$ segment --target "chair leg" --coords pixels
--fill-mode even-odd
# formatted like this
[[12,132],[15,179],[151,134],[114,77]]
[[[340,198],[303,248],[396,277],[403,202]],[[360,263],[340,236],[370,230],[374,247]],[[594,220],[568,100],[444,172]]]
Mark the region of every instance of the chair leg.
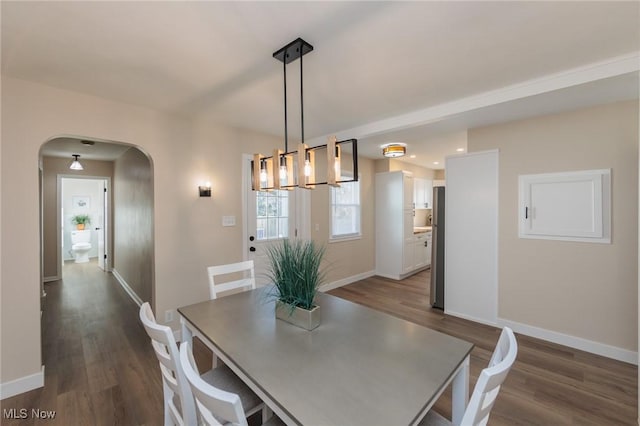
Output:
[[218,358],[215,353],[212,353],[212,368],[214,369],[218,367],[219,366],[218,359]]
[[263,424],[267,422],[273,415],[273,412],[265,403],[264,406],[262,410],[262,422]]
[[171,415],[168,397],[171,393],[170,389],[167,385],[163,379],[163,388],[164,410],[164,426],[174,426],[174,422]]

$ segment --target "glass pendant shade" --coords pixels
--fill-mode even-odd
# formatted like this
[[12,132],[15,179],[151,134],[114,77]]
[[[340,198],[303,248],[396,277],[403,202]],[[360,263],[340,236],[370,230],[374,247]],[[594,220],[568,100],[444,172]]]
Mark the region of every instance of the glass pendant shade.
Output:
[[79,170],[84,170],[83,166],[82,165],[78,160],[78,157],[81,155],[75,155],[75,154],[71,156],[74,157],[74,160],[69,167],[72,170],[81,171]]

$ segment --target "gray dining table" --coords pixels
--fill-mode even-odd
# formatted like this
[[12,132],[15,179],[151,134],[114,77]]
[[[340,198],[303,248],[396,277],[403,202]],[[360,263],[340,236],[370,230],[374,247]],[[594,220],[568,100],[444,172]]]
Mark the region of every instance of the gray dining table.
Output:
[[468,401],[469,377],[469,358],[473,344],[416,324],[334,296],[318,293],[316,300],[321,309],[321,325],[310,332],[275,318],[275,304],[266,287],[179,308],[183,341],[189,341],[196,335],[228,366],[287,424],[311,426],[350,425],[384,426],[416,424],[423,418],[448,385],[452,383],[452,422],[459,425]]

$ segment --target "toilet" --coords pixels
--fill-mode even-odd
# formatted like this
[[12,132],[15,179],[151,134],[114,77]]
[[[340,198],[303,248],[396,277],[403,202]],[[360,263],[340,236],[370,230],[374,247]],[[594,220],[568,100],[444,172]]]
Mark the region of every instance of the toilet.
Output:
[[72,246],[71,250],[75,260],[75,263],[84,263],[89,262],[89,252],[92,246],[90,242],[91,238],[91,230],[76,230],[71,232],[71,240]]

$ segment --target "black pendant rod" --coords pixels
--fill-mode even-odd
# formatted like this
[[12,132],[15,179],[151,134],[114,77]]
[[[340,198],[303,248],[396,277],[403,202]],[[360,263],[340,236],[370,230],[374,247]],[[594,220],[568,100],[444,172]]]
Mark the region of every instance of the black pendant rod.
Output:
[[300,58],[300,100],[301,122],[301,143],[304,144],[304,117],[303,94],[303,55],[301,55]]
[[[283,61],[283,65],[284,85],[284,114],[285,136],[285,153],[288,152],[288,146],[287,113],[287,89],[286,66],[286,61]],[[286,56],[286,51],[285,54]]]
[[289,43],[277,51],[273,53],[273,57],[283,63],[284,86],[285,100],[285,152],[288,152],[287,103],[286,80],[286,65],[289,63],[294,61],[299,58],[301,59],[300,70],[300,76],[301,80],[300,84],[301,104],[301,121],[302,129],[301,133],[302,137],[302,142],[304,142],[304,115],[302,103],[303,97],[303,89],[302,70],[303,72],[302,56],[312,51],[313,51],[313,46],[300,38],[297,39]]

